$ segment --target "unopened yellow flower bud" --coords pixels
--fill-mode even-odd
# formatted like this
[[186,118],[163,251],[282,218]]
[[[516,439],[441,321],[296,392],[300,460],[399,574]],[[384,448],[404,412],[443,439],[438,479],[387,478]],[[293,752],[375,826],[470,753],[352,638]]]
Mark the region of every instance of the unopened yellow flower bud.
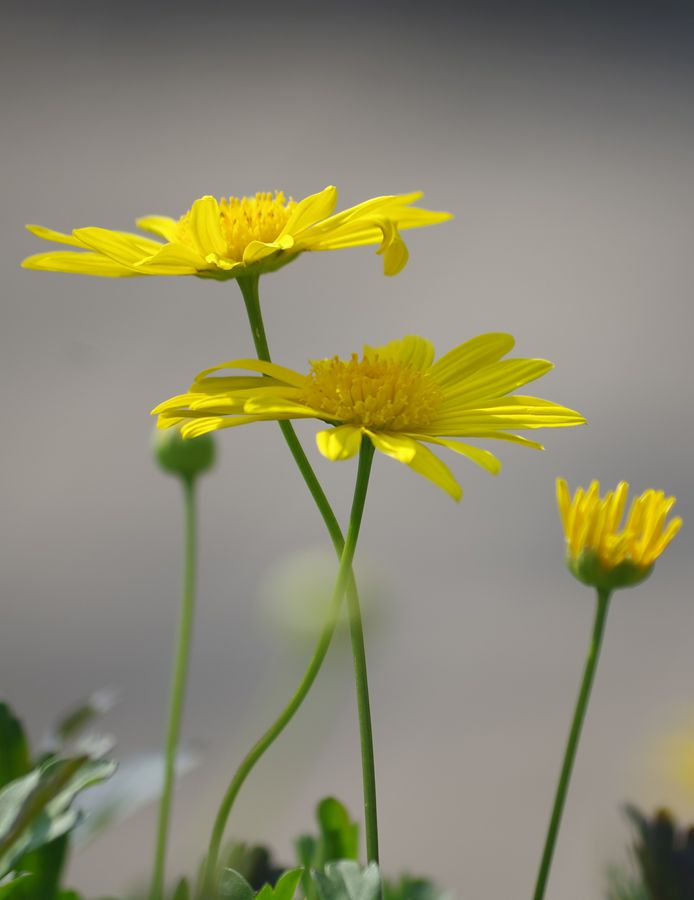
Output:
[[678,516],[666,523],[667,516],[675,502],[675,497],[666,497],[662,491],[648,490],[634,499],[621,529],[620,525],[627,498],[628,484],[624,481],[601,499],[599,483],[595,480],[587,491],[579,487],[572,498],[565,480],[560,478],[557,482],[557,500],[567,545],[567,565],[571,572],[582,582],[608,592],[618,588],[631,587],[646,579],[651,574],[655,562],[680,529],[682,521]]

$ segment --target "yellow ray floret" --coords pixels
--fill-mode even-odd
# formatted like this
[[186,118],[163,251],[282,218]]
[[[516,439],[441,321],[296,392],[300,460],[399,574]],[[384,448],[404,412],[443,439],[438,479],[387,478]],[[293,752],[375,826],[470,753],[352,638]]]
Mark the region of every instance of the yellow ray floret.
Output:
[[599,483],[594,480],[587,490],[578,487],[572,499],[566,480],[559,478],[557,482],[557,501],[566,541],[569,567],[582,580],[593,584],[618,587],[637,583],[649,574],[653,565],[681,528],[682,521],[678,516],[666,522],[669,513],[676,502],[674,497],[667,497],[662,491],[648,490],[633,500],[623,525],[622,519],[627,500],[628,484],[621,481],[616,489],[601,497]]
[[43,253],[26,258],[22,264],[25,268],[113,277],[127,277],[151,275],[193,275],[221,280],[275,270],[293,260],[299,253],[378,244],[378,253],[383,254],[385,275],[395,275],[405,266],[409,253],[400,235],[400,230],[435,224],[452,218],[450,213],[425,210],[412,205],[422,193],[376,197],[334,215],[338,190],[330,185],[322,191],[297,202],[281,193],[259,193],[252,197],[217,199],[207,195],[195,201],[189,211],[177,219],[161,216],[147,216],[136,221],[139,228],[157,236],[156,240],[140,235],[94,227],[78,228],[68,235],[35,225],[27,225],[28,230],[39,238],[70,246],[72,250]]
[[[354,457],[366,437],[377,450],[403,463],[444,489],[457,501],[463,492],[447,466],[426,445],[443,447],[465,456],[495,475],[502,464],[491,452],[460,440],[470,438],[500,439],[539,449],[542,445],[512,432],[518,430],[579,425],[586,421],[579,413],[546,400],[508,393],[544,375],[553,365],[542,359],[502,359],[514,346],[513,336],[494,333],[481,335],[455,348],[435,362],[433,345],[422,337],[409,336],[380,347],[365,346],[361,359],[355,353],[346,361],[335,357],[313,361],[307,375],[270,363],[249,359],[232,360],[199,373],[187,393],[173,397],[155,408],[160,429],[180,424],[184,437],[192,437],[212,431],[260,421],[314,418],[331,425],[317,434],[317,449],[331,461]],[[239,371],[257,373],[253,375],[226,374]]]

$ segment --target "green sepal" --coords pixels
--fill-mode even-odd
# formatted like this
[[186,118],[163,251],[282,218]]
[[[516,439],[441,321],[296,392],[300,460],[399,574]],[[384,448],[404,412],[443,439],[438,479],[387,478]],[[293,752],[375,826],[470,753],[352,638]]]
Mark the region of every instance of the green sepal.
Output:
[[639,566],[628,559],[613,568],[605,567],[596,552],[592,550],[585,550],[575,559],[571,557],[567,557],[567,566],[573,575],[581,582],[605,592],[610,592],[616,589],[631,587],[639,584],[650,576],[654,568],[653,564],[647,567]]
[[20,720],[15,716],[8,704],[2,702],[0,706],[0,789],[12,781],[25,775],[31,770],[31,762],[29,745]]
[[377,863],[371,863],[364,869],[356,862],[352,860],[341,860],[326,865],[324,872],[314,871],[312,875],[320,900],[381,900],[381,877]]

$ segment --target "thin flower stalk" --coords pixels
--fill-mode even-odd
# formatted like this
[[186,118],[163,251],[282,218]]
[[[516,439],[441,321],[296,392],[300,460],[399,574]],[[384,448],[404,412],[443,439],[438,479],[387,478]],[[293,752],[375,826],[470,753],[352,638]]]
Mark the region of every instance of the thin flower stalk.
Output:
[[272,725],[250,750],[237,770],[225,794],[214,824],[206,861],[200,900],[213,890],[221,845],[227,821],[237,795],[245,780],[261,757],[279,736],[295,715],[313,685],[327,652],[338,620],[341,601],[352,575],[352,566],[360,529],[366,497],[373,455],[373,450],[365,445],[360,458],[349,524],[327,619],[310,663],[299,686],[290,701]]

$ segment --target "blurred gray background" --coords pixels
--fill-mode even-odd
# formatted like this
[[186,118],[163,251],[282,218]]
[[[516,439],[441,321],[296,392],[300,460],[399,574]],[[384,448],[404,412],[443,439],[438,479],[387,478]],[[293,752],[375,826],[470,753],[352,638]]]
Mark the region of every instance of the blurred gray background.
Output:
[[[486,329],[512,331],[520,355],[550,357],[557,365],[536,392],[585,412],[589,427],[544,433],[546,454],[500,446],[505,471],[495,480],[462,459],[448,460],[466,489],[461,506],[393,461],[377,459],[358,560],[377,585],[367,639],[373,693],[383,867],[434,875],[461,898],[529,897],[592,618],[592,596],[565,572],[553,478],[662,487],[678,496],[678,512],[691,521],[693,202],[692,7],[593,4],[548,6],[413,4],[57,4],[5,1],[0,51],[3,93],[2,311],[0,366],[5,393],[0,512],[2,690],[39,736],[54,710],[105,684],[121,687],[121,704],[107,717],[121,756],[161,746],[178,596],[181,525],[177,484],[155,470],[149,450],[152,405],[182,389],[204,366],[252,352],[237,286],[184,278],[113,280],[22,271],[20,259],[50,247],[22,231],[28,221],[67,231],[82,224],[128,229],[139,214],[181,214],[196,197],[282,189],[298,198],[335,183],[341,208],[378,194],[422,189],[427,207],[455,212],[454,222],[406,234],[412,260],[400,277],[387,279],[372,248],[308,256],[261,283],[268,333],[276,359],[290,365],[416,332],[431,338],[440,352]],[[249,743],[279,709],[310,655],[310,644],[288,633],[263,599],[294,555],[325,550],[327,538],[275,427],[270,424],[221,434],[219,466],[202,486],[199,606],[184,735],[203,759],[177,792],[170,871],[192,871],[207,839],[217,797]],[[619,806],[629,798],[649,809],[667,800],[682,817],[694,818],[694,801],[661,766],[658,742],[673,730],[694,729],[694,606],[691,589],[691,529],[686,527],[648,584],[616,599],[547,896],[569,900],[600,897],[605,863],[623,853],[629,834]],[[249,780],[239,799],[230,833],[271,843],[288,860],[293,835],[311,828],[314,804],[331,792],[360,813],[358,737],[348,647],[338,645],[304,710]],[[104,836],[73,861],[71,882],[93,895],[127,890],[147,877],[153,845],[153,807]],[[356,466],[319,459],[309,424],[301,431],[338,512],[347,510]]]

